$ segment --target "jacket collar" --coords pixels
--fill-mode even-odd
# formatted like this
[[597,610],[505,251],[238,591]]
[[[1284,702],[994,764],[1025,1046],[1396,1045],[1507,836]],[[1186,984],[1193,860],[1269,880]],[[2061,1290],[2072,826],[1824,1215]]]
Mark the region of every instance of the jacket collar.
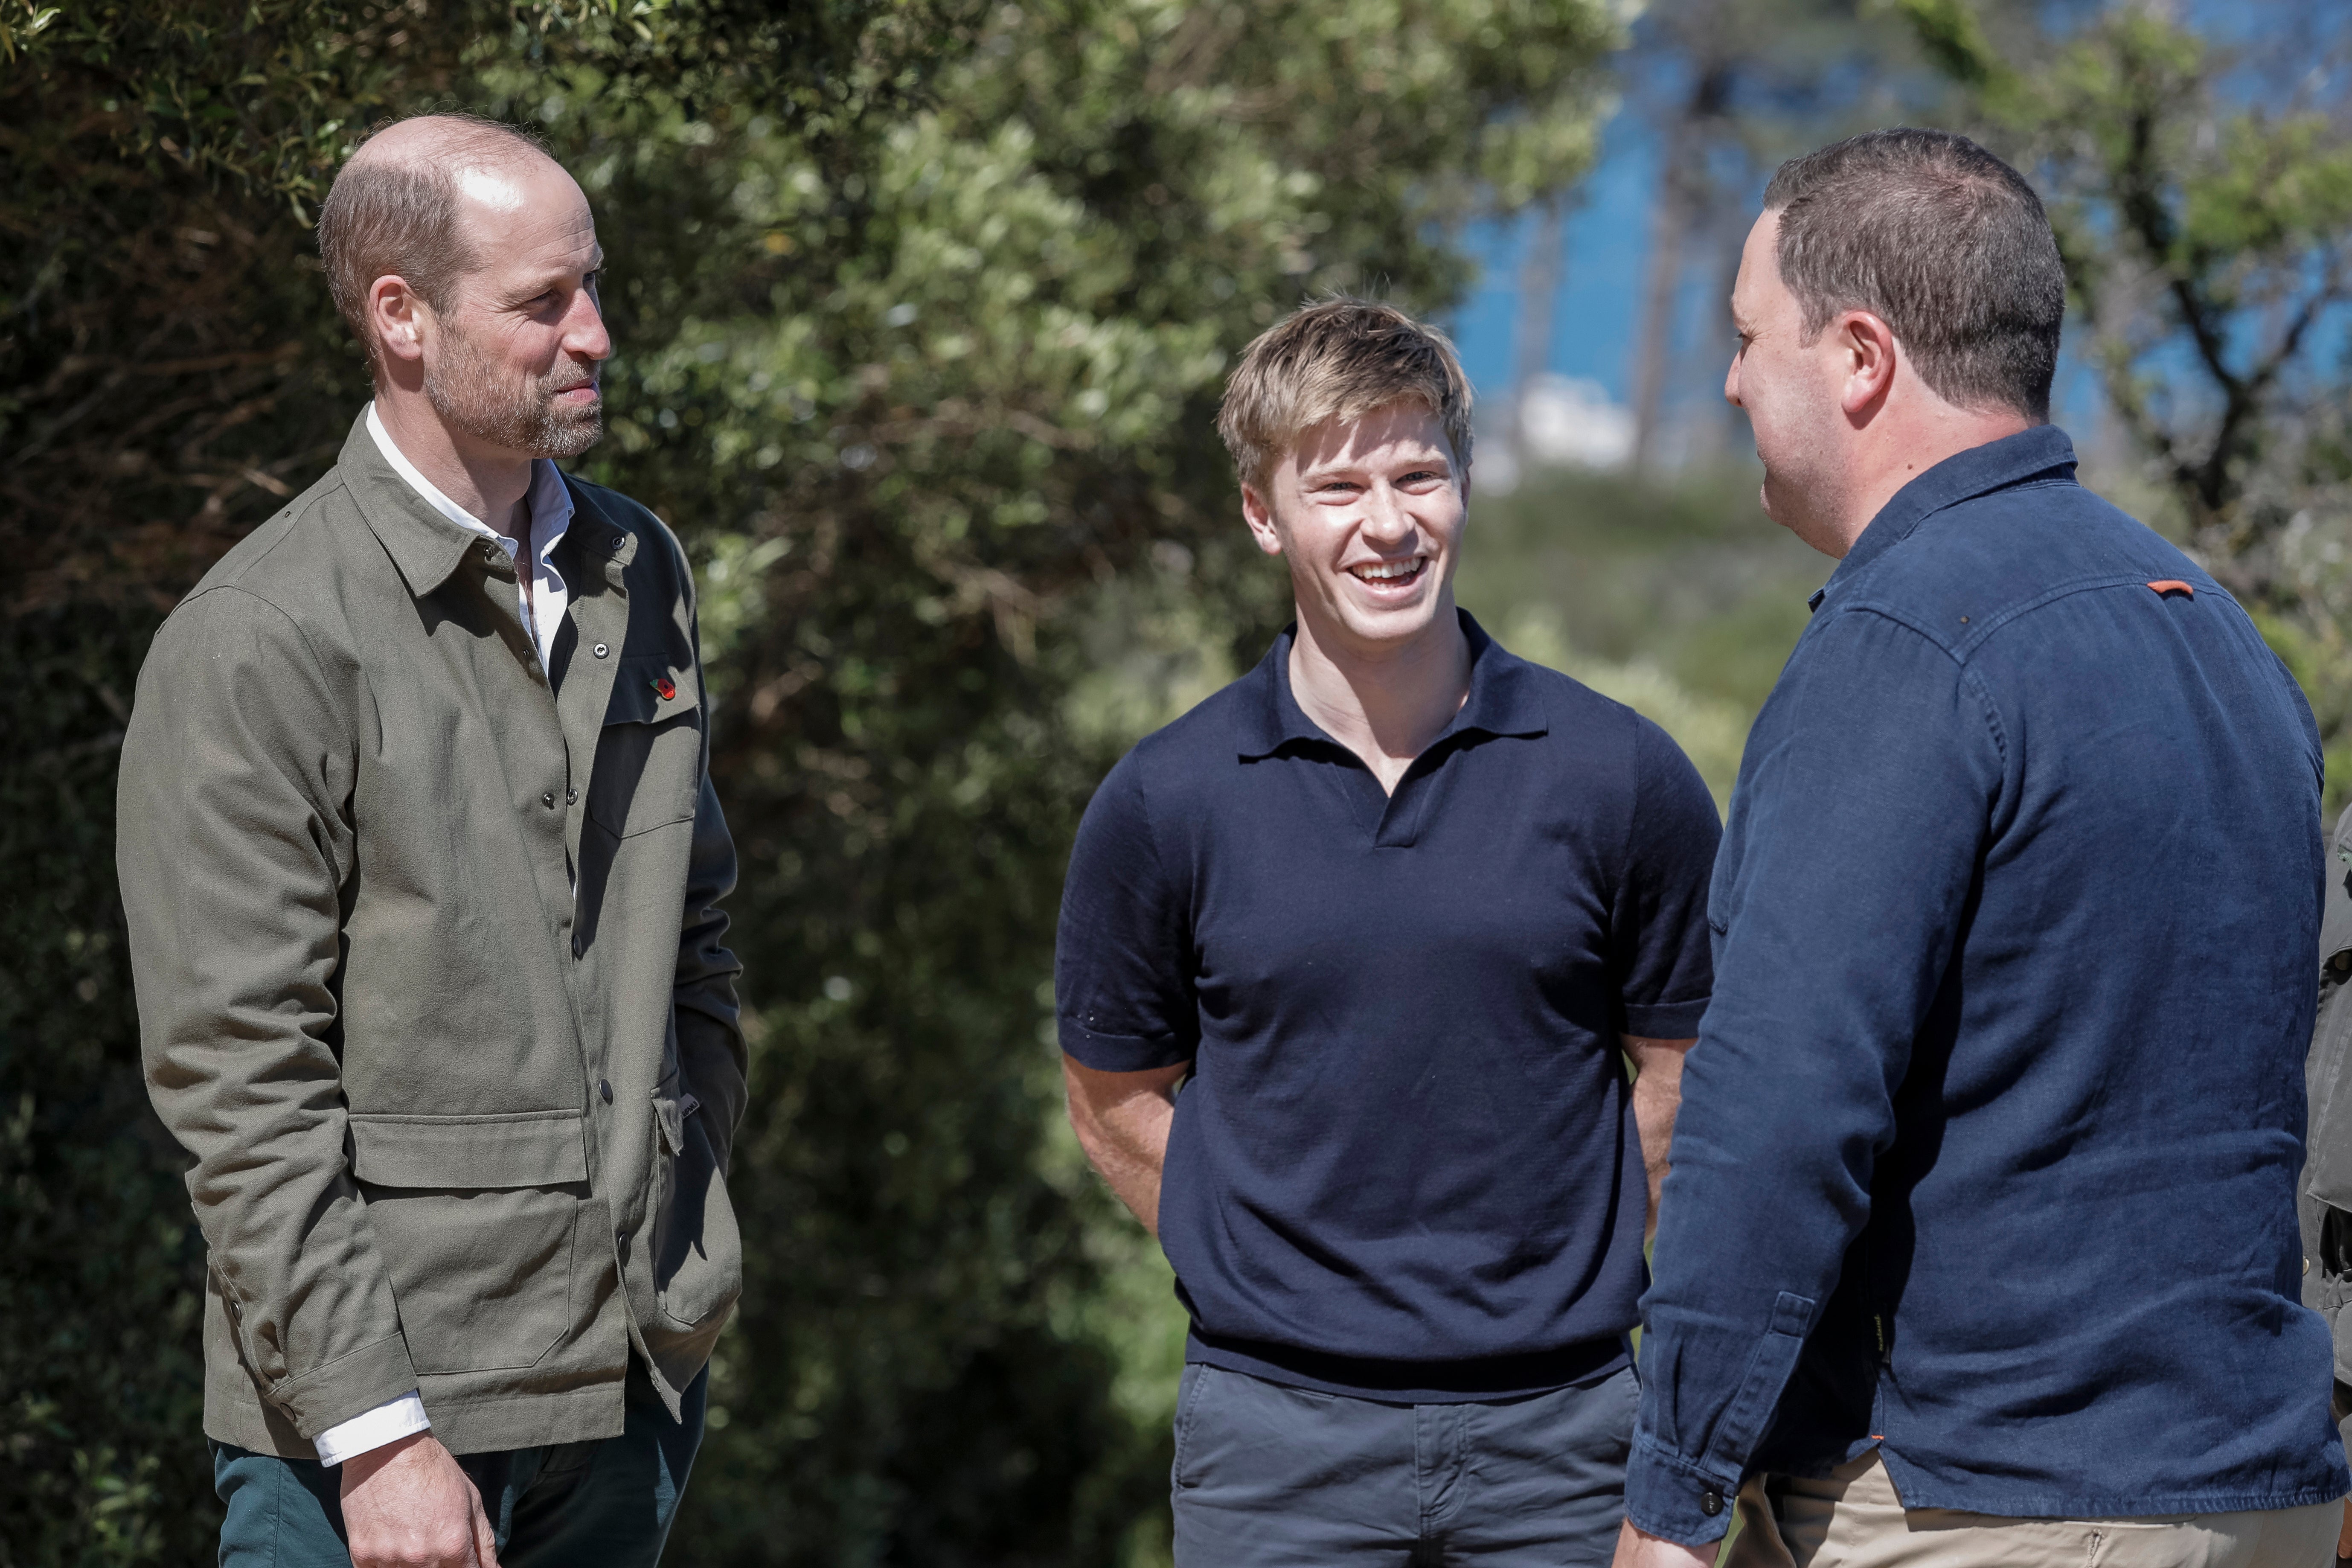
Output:
[[[424,597],[442,588],[466,559],[466,552],[488,536],[444,515],[392,466],[367,426],[368,412],[363,409],[353,424],[336,465],[345,485],[415,597]],[[562,486],[562,498],[572,520],[555,542],[572,545],[592,557],[628,563],[635,554],[635,534],[615,523],[578,483],[548,464],[534,476],[534,504],[551,472]]]
[[[1452,737],[1468,732],[1519,737],[1547,734],[1549,718],[1531,668],[1496,643],[1466,611],[1455,611],[1471,648],[1470,689],[1462,709],[1432,742],[1432,748]],[[1237,750],[1240,760],[1254,761],[1273,755],[1294,742],[1330,746],[1339,744],[1306,715],[1294,696],[1287,668],[1297,630],[1295,622],[1280,635],[1268,653],[1244,680],[1252,689],[1237,709]]]
[[401,477],[385,458],[368,428],[364,409],[354,421],[338,461],[339,471],[361,511],[394,563],[413,595],[422,598],[442,587],[481,537],[443,515]]
[[2072,482],[2077,459],[2069,437],[2056,426],[2045,424],[1953,455],[1915,478],[1895,493],[1874,517],[1811,603],[1816,610],[1826,596],[1910,534],[1933,513],[1999,489],[2037,479],[2055,478]]

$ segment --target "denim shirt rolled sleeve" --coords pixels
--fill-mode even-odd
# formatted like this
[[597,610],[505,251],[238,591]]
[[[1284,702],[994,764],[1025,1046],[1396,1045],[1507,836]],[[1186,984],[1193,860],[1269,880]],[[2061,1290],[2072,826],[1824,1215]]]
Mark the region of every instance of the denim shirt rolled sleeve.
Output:
[[[1643,1355],[1646,1388],[1627,1479],[1628,1515],[1640,1529],[1692,1545],[1722,1536],[1743,1473],[1868,1209],[1874,1162],[1894,1136],[1894,1097],[1909,1066],[1909,1047],[1941,981],[1970,889],[1983,825],[2000,791],[2004,758],[1997,725],[1972,678],[1941,647],[1900,621],[1865,611],[1819,627],[1796,685],[1778,695],[1787,718],[1775,744],[1741,782],[1767,813],[1749,826],[1749,857],[1715,894],[1719,949],[1703,1047],[1690,1055],[1654,1256]],[[1768,1100],[1708,1092],[1725,1081],[1775,1084]],[[1821,953],[1843,954],[1834,984],[1822,984]]]

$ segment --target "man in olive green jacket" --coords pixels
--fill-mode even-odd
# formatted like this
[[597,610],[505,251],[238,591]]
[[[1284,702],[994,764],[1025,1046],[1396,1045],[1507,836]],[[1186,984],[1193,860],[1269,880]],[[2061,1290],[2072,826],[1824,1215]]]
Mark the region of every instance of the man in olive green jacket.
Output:
[[223,1563],[653,1563],[701,1432],[705,1363],[740,1290],[740,1244],[723,1179],[746,1089],[722,900],[735,858],[711,784],[692,577],[677,540],[646,508],[555,468],[599,435],[597,365],[611,351],[595,297],[600,252],[584,197],[565,173],[518,132],[461,116],[406,120],[369,140],[341,175],[321,216],[321,246],[337,300],[370,354],[377,387],[331,470],[222,559],[163,626],[142,673],[120,778],[119,855],[150,1086],[157,1110],[195,1160],[187,1182],[208,1247],[205,1422],[224,1502]]

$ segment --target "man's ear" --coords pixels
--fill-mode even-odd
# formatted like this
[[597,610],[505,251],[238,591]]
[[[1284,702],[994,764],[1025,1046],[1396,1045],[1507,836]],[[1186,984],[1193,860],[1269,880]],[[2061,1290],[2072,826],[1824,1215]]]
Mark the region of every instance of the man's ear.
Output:
[[1267,501],[1255,487],[1244,482],[1241,487],[1243,508],[1245,520],[1260,550],[1270,555],[1277,555],[1283,552],[1283,544]]
[[1838,318],[1832,330],[1840,350],[1845,374],[1841,392],[1841,407],[1850,420],[1864,420],[1874,415],[1894,383],[1897,353],[1895,336],[1885,320],[1867,310],[1847,310]]
[[376,279],[368,292],[366,317],[379,359],[390,370],[422,363],[425,339],[431,319],[431,310],[401,276],[386,275]]

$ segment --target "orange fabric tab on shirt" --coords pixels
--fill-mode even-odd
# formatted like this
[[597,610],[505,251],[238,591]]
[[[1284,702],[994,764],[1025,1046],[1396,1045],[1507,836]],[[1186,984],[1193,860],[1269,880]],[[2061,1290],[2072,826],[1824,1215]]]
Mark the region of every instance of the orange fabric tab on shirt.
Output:
[[2157,580],[2149,582],[2146,584],[2160,597],[2174,592],[2189,596],[2193,597],[2194,590],[2191,584],[2180,580]]

